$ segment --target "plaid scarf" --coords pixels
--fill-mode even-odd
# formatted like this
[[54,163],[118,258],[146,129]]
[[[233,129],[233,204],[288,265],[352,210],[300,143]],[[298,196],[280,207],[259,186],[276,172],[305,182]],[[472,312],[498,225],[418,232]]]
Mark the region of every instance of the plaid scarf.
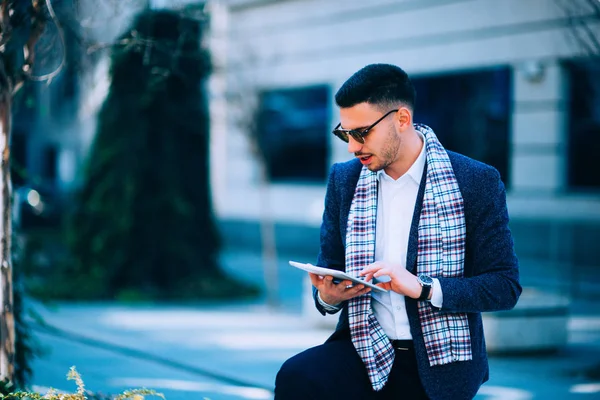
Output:
[[[434,277],[462,277],[464,268],[465,234],[465,223],[463,200],[448,155],[431,128],[424,125],[415,124],[415,128],[425,137],[427,168],[425,188],[418,229],[418,251],[417,272]],[[356,277],[365,266],[374,262],[377,200],[378,187],[376,173],[363,167],[357,183],[348,218],[346,242],[346,272]],[[365,364],[374,390],[381,390],[385,385],[394,360],[394,350],[389,339],[375,317],[371,308],[371,293],[353,298],[348,302],[349,322],[353,344]],[[472,360],[470,335],[466,313],[435,313],[427,301],[418,301],[418,311],[430,366],[440,365],[458,361]]]

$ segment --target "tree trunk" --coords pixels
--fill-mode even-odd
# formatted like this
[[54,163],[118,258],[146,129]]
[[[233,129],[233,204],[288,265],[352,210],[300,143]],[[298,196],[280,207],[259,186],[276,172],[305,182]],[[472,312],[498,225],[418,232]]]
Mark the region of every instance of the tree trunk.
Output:
[[0,225],[0,345],[0,379],[8,379],[13,382],[14,374],[15,331],[14,326],[13,303],[12,276],[11,244],[12,228],[11,201],[12,193],[10,174],[10,144],[12,88],[3,68],[0,72],[0,150],[2,156],[0,170],[0,207],[1,212]]
[[274,309],[280,305],[279,293],[278,260],[276,244],[275,226],[272,216],[272,209],[268,187],[268,180],[265,160],[259,160],[260,175],[259,190],[260,214],[260,222],[261,248],[263,267],[263,273],[266,290],[268,306]]

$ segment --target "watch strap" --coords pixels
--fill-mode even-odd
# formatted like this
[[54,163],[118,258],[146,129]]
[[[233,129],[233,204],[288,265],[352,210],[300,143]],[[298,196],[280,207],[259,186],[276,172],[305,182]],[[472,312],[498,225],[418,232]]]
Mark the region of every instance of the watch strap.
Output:
[[422,290],[418,300],[422,301],[424,300],[428,300],[430,294],[432,289],[432,286],[428,285],[423,285],[422,283]]
[[418,299],[417,300],[421,301],[428,300],[433,287],[433,280],[427,275],[421,274],[416,277],[421,285],[422,289],[421,293]]

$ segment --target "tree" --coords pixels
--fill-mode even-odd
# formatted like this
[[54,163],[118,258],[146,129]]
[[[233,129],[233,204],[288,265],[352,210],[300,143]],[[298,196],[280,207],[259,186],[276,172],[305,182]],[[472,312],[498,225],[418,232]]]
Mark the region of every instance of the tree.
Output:
[[0,151],[2,155],[0,173],[0,296],[0,377],[12,380],[14,376],[15,342],[15,321],[14,317],[11,244],[12,233],[11,214],[11,200],[12,196],[10,170],[10,140],[12,103],[13,97],[27,79],[40,80],[52,79],[59,72],[62,65],[49,74],[42,76],[34,76],[33,71],[37,45],[49,20],[53,20],[58,28],[58,23],[50,0],[37,0],[25,1],[3,0],[0,3]]
[[[100,2],[73,0],[55,0],[64,12],[57,18],[51,0],[0,0],[0,140],[2,155],[0,182],[1,213],[0,232],[0,379],[15,380],[15,320],[14,315],[11,252],[11,185],[9,164],[10,158],[10,119],[13,97],[26,80],[51,81],[62,69],[65,63],[65,37],[59,19],[83,48],[91,49],[116,48],[114,60],[142,60],[139,73],[149,79],[141,101],[146,109],[138,105],[138,116],[156,116],[165,111],[171,118],[176,107],[171,104],[160,101],[160,95],[179,96],[191,102],[198,101],[205,107],[205,93],[197,87],[187,91],[184,82],[193,85],[208,73],[208,54],[199,51],[197,44],[201,26],[183,18],[177,19],[165,14],[161,18],[175,23],[181,36],[175,38],[163,24],[159,33],[168,35],[164,42],[148,41],[149,35],[139,35],[139,31],[132,31],[120,41],[98,45],[93,41],[106,38],[96,34],[84,37],[90,31],[106,31],[106,27],[97,20],[92,8],[120,10],[125,3],[136,3],[134,8],[150,4],[145,0],[104,0]],[[214,230],[205,168],[208,159],[206,146],[199,151],[204,156],[175,159],[188,162],[180,175],[175,169],[151,177],[137,174],[142,169],[161,165],[148,159],[145,164],[135,164],[135,170],[123,175],[126,191],[120,193],[129,196],[133,177],[144,180],[139,186],[147,189],[154,178],[166,184],[157,192],[135,192],[136,208],[131,216],[113,220],[124,224],[135,234],[148,238],[147,232],[153,228],[172,228],[161,232],[162,236],[181,240],[164,241],[172,247],[159,255],[148,239],[146,247],[137,245],[138,254],[128,253],[129,259],[146,258],[156,260],[148,268],[155,281],[148,281],[146,276],[115,269],[119,264],[112,263],[106,272],[98,263],[92,271],[104,271],[115,282],[129,284],[143,282],[151,286],[157,282],[177,287],[172,270],[181,269],[188,272],[202,260],[204,268],[195,275],[210,276],[213,281],[221,282],[221,274],[215,261],[218,244]],[[169,131],[182,130],[178,138],[185,145],[160,148],[159,141],[143,142],[165,157],[176,157],[175,147],[189,156],[199,144],[206,143],[208,119],[204,108],[183,105],[184,118],[167,127]],[[92,183],[106,182],[96,167],[106,165],[107,148],[97,153],[99,157],[90,163],[89,170]],[[128,225],[141,214],[142,210],[172,213],[173,219],[157,217],[150,226],[141,223]],[[36,75],[44,56],[62,52],[61,62],[48,74]],[[81,220],[92,233],[99,214],[93,209],[82,207],[79,215],[92,218]],[[100,129],[112,126],[117,110],[111,108],[113,103],[109,101],[103,112],[104,119]],[[188,287],[178,287],[190,291],[212,288],[211,283],[202,279],[204,286],[193,286],[197,281],[191,279],[183,281]],[[143,25],[154,18],[146,16],[138,20],[140,32],[150,25]],[[146,129],[159,140],[168,138],[156,129]],[[181,191],[167,201],[163,201],[178,183]],[[89,194],[91,200],[98,197],[90,187],[83,195]],[[104,136],[96,142],[106,141],[112,147],[111,136]],[[190,180],[190,171],[197,172],[196,184]],[[116,99],[124,91],[113,91],[112,101]],[[200,249],[195,249],[188,244],[194,239]],[[196,213],[193,208],[202,207],[204,214]],[[125,141],[128,135],[123,135],[114,139]],[[80,9],[85,9],[89,16],[85,18]],[[186,217],[196,224],[193,230],[190,224]],[[56,40],[62,41],[63,47],[56,46]],[[48,33],[47,27],[54,27],[54,32]],[[199,203],[191,204],[188,198],[192,198]],[[117,256],[125,252],[114,249]],[[201,112],[201,118],[190,113]],[[214,287],[217,292],[220,288],[218,282]],[[123,157],[116,162],[128,162]],[[168,174],[173,180],[163,180]],[[87,243],[97,245],[97,239]],[[136,89],[145,87],[138,82]],[[179,30],[183,25],[189,30]],[[160,126],[162,121],[152,121]],[[205,234],[197,233],[201,228]]]
[[110,90],[99,116],[96,136],[89,157],[84,186],[77,202],[77,210],[71,223],[70,238],[73,262],[67,273],[80,278],[78,286],[89,297],[120,298],[229,297],[255,293],[225,275],[218,266],[219,241],[212,211],[209,181],[209,124],[208,95],[204,84],[211,71],[209,52],[200,45],[207,21],[191,19],[177,12],[148,10],[139,15],[131,27],[118,41],[119,47],[113,47]]
[[600,1],[596,0],[555,0],[555,2],[566,16],[570,34],[576,43],[577,47],[587,56],[594,57],[600,56],[600,35],[598,35],[597,27],[600,22]]
[[[0,150],[2,155],[0,170],[0,352],[0,380],[23,384],[29,372],[29,365],[24,357],[31,352],[28,342],[29,332],[23,317],[22,290],[13,291],[12,222],[12,213],[11,209],[12,191],[10,167],[11,121],[12,107],[15,96],[27,81],[50,82],[62,71],[66,61],[65,34],[51,0],[0,0]],[[66,11],[66,16],[73,16],[79,7],[80,0],[58,0],[59,10]],[[39,70],[47,69],[50,65],[51,72],[39,74]],[[52,62],[57,54],[60,60],[57,64]],[[15,371],[15,364],[19,367],[20,371]],[[20,335],[15,339],[15,331]]]

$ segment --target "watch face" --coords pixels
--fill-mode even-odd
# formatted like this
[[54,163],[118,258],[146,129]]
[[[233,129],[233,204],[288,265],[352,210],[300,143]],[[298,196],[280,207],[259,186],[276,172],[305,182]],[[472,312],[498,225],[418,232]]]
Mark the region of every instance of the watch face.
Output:
[[431,285],[433,284],[433,280],[430,276],[422,274],[418,276],[419,280],[425,285]]

